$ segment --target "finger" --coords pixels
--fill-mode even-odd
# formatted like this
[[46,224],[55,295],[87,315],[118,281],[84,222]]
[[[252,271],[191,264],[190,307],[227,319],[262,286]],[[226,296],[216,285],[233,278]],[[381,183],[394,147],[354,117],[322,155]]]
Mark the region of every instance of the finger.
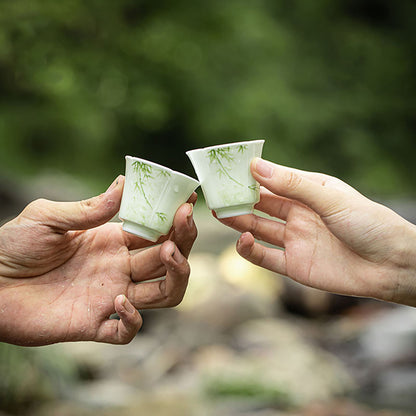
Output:
[[249,232],[242,234],[237,243],[237,252],[244,258],[254,264],[280,274],[287,275],[286,259],[284,250],[265,247],[255,241],[253,236]]
[[187,258],[197,237],[197,229],[193,217],[193,205],[189,203],[185,203],[179,207],[175,215],[173,223],[173,231],[171,234],[169,239],[175,242],[179,249],[182,254]]
[[[180,246],[182,252],[188,256],[197,234],[196,226],[193,221],[193,205],[197,199],[197,194],[194,192],[189,199],[187,203],[180,206],[175,215],[172,229],[168,235],[162,236],[159,238],[157,242],[151,242],[130,233],[124,232],[124,237],[125,243],[129,250],[134,250],[151,246],[151,245],[160,244],[170,238],[175,240]],[[188,229],[183,227],[184,221],[188,220]],[[179,235],[175,235],[175,228],[178,228]]]
[[276,218],[286,221],[291,210],[294,204],[294,201],[274,194],[266,188],[262,187],[260,189],[260,201],[255,205],[255,209],[256,209]]
[[141,309],[171,307],[178,305],[183,298],[187,285],[190,272],[189,264],[178,248],[173,242],[169,240],[162,244],[160,252],[160,260],[165,266],[167,271],[165,280],[154,282],[145,282],[137,284],[132,283],[129,287],[129,292],[128,296],[136,308]]
[[71,230],[83,230],[93,228],[109,221],[119,210],[124,182],[124,178],[121,174],[112,184],[105,193],[86,200],[73,202],[58,202],[41,199],[35,201],[27,206],[22,215],[32,220],[42,223],[59,231],[64,232]]
[[274,220],[268,219],[252,214],[226,218],[222,219],[219,219],[220,222],[240,232],[249,232],[255,238],[272,244],[278,246],[283,247],[284,243],[285,224]]
[[[152,246],[159,244],[167,239],[167,236],[162,236],[158,241],[154,242],[145,239],[128,232],[122,231],[124,240],[126,247],[130,250],[136,250]],[[120,228],[122,229],[122,224],[120,224]]]
[[[313,172],[292,168],[287,167],[285,168],[308,179],[314,182],[323,186],[335,188],[345,191],[350,191],[359,194],[359,192],[349,185],[341,180],[335,177],[325,174],[317,172]],[[280,166],[282,165],[277,165]]]
[[119,320],[111,319],[104,321],[98,331],[95,341],[116,344],[127,344],[135,337],[142,325],[142,319],[138,311],[133,306],[129,300],[127,299],[125,295],[118,295],[114,302],[115,310],[120,318]]
[[190,197],[187,202],[193,205],[195,205],[197,201],[198,196],[196,192],[195,193],[194,191]]
[[139,282],[165,276],[166,272],[166,266],[161,262],[160,257],[161,246],[158,245],[153,247],[149,248],[131,256],[131,279],[135,282]]
[[299,171],[269,162],[259,158],[255,158],[251,164],[251,168],[253,176],[260,184],[268,189],[275,194],[281,196],[298,201],[310,207],[323,218],[336,214],[344,210],[346,206],[351,206],[351,197],[349,192],[346,192],[338,187],[326,186],[326,180],[320,183],[315,180],[310,180],[310,175],[306,175]]

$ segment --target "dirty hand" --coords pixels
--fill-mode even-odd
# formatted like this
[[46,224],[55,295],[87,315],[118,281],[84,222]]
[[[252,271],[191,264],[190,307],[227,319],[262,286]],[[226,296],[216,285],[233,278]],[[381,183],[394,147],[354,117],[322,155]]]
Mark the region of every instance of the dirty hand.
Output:
[[[190,271],[187,259],[197,233],[192,214],[192,203],[183,204],[176,213],[172,230],[169,237],[161,238],[156,245],[123,231],[120,223],[107,223],[119,210],[125,177],[119,176],[105,193],[85,201],[73,202],[56,202],[40,199],[29,204],[20,215],[0,228],[0,341],[23,345],[43,345],[64,341],[90,340],[118,344],[130,342],[141,327],[142,319],[137,309],[168,307],[176,305],[181,301],[185,291]],[[143,281],[164,276],[165,280],[150,282]],[[120,316],[119,320],[109,318],[115,312]],[[196,194],[192,195],[189,202],[195,202]]]
[[[220,220],[225,224],[243,233],[237,244],[237,250],[241,256],[258,265],[291,278],[300,283],[320,289],[342,294],[367,297],[416,306],[416,227],[386,207],[370,200],[337,178],[322,174],[302,171],[278,165],[256,157],[251,164],[252,174],[262,187],[261,199],[256,208],[272,217],[267,218],[253,214]],[[255,238],[271,244],[280,248],[267,247],[255,242]]]

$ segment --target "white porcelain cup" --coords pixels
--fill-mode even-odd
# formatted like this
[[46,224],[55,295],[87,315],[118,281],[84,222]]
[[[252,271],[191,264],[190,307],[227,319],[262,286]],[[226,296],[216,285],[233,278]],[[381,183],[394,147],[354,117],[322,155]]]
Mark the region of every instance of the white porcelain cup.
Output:
[[259,189],[259,185],[254,179],[250,171],[250,164],[253,158],[261,156],[264,140],[252,140],[197,149],[186,152],[192,163],[200,182],[205,199],[209,209],[214,210],[218,218],[224,218],[253,213],[254,205],[260,200]]
[[168,233],[172,225],[174,216],[179,206],[187,201],[199,184],[197,180],[168,168],[146,160],[129,156],[125,156],[126,162],[125,182],[119,216],[123,223],[123,230],[131,233],[153,242],[157,241],[159,237]]

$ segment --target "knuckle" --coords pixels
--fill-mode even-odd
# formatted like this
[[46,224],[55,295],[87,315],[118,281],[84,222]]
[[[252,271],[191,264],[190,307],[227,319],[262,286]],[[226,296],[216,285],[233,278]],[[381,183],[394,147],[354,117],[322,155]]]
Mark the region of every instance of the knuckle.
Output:
[[54,211],[53,206],[53,202],[48,200],[44,198],[38,198],[27,205],[18,217],[23,218],[29,219],[35,221],[48,222],[53,216]]
[[266,253],[264,249],[264,247],[260,252],[256,260],[256,264],[260,266],[263,264],[264,264],[266,257]]
[[176,288],[174,292],[172,293],[165,293],[162,297],[161,302],[165,308],[172,308],[178,306],[182,301],[184,297],[186,288],[180,289],[182,288]]
[[179,305],[182,301],[184,296],[184,292],[182,293],[176,294],[173,296],[168,298],[168,307],[175,307]]
[[181,282],[187,281],[188,278],[190,274],[190,266],[188,261],[186,258],[182,258],[182,259],[179,263],[177,262],[173,263],[172,261],[169,267],[170,271],[175,274],[175,279],[177,282],[177,284],[181,284]]
[[94,204],[92,200],[90,199],[85,200],[79,201],[78,205],[81,216],[87,220],[89,219],[91,210],[94,206]]
[[198,236],[198,231],[195,225],[194,227],[192,227],[190,234],[190,238],[193,243],[197,238]]
[[182,278],[183,285],[186,287],[190,274],[191,271],[190,267],[189,262],[185,260],[182,265],[180,273]]
[[37,207],[42,206],[44,206],[50,202],[50,201],[46,200],[48,199],[42,198],[40,198],[36,199],[29,204],[29,206]]
[[286,185],[288,189],[293,191],[297,189],[300,185],[302,182],[302,177],[294,172],[288,172],[286,178]]
[[125,345],[130,343],[135,337],[140,329],[142,325],[141,320],[140,323],[139,323],[132,328],[127,332],[126,332],[119,336],[118,341],[120,345]]
[[45,209],[45,208],[49,203],[51,201],[49,201],[44,198],[39,198],[29,203],[26,207],[23,212],[27,213],[38,212]]
[[257,236],[257,234],[259,227],[259,219],[257,216],[253,216],[252,219],[251,223],[250,223],[248,231],[252,234],[254,235],[252,236]]
[[118,342],[119,345],[126,345],[130,343],[132,340],[134,338],[129,335],[126,335],[124,336],[119,337]]
[[264,264],[266,256],[266,253],[264,247],[263,247],[257,252],[255,252],[254,247],[254,245],[251,249],[249,257],[250,256],[252,259],[254,264],[260,266]]

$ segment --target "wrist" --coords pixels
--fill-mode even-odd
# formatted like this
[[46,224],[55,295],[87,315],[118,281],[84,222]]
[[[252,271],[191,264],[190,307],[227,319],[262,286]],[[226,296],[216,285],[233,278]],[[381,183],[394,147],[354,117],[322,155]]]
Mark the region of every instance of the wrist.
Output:
[[393,302],[416,307],[416,226],[404,220],[404,224],[401,228],[401,232],[397,233],[396,243],[393,252],[394,274],[393,278],[394,286],[392,300]]

